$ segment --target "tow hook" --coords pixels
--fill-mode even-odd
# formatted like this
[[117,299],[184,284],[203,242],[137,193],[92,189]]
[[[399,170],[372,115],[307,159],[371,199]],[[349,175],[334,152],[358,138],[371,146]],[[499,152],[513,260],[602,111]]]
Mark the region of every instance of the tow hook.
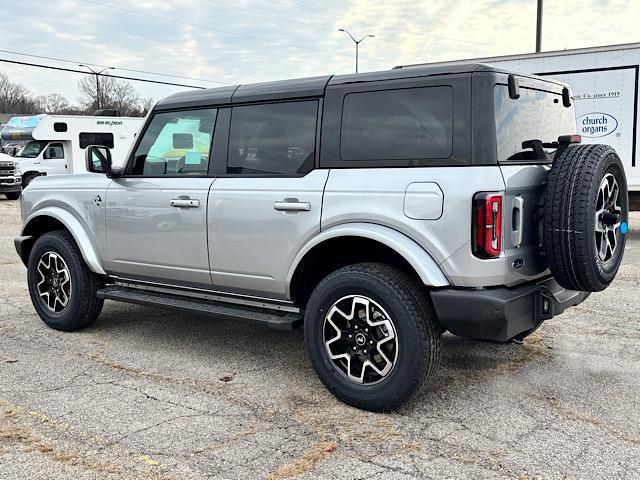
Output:
[[524,337],[521,335],[517,335],[511,339],[511,342],[518,345],[522,345],[524,342]]

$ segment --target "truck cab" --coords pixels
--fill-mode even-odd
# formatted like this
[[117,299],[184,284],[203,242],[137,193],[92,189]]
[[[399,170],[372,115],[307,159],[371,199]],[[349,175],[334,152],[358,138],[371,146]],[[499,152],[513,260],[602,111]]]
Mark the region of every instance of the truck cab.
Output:
[[20,163],[20,168],[26,172],[31,171],[46,175],[61,174],[68,173],[68,166],[65,160],[71,156],[71,141],[58,141],[32,140],[13,158]]

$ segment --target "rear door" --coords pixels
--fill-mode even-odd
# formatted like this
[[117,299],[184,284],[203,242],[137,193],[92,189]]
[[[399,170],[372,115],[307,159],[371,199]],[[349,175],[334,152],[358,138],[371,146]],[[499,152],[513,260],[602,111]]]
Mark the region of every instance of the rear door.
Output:
[[564,107],[562,99],[562,87],[556,84],[520,77],[520,96],[516,99],[510,99],[506,82],[496,84],[493,91],[498,161],[505,181],[506,191],[503,203],[503,239],[508,271],[519,276],[530,277],[543,273],[548,266],[541,255],[543,200],[549,169],[556,149],[548,148],[537,149],[522,145],[527,141],[537,141],[547,144],[557,141],[559,136],[576,133],[574,106]]
[[216,163],[217,178],[211,189],[208,214],[210,263],[212,280],[216,290],[285,299],[285,279],[294,257],[308,240],[319,231],[323,189],[329,172],[316,169],[319,99],[236,106],[230,110],[228,161]]
[[107,270],[121,277],[173,285],[211,289],[207,240],[207,206],[210,187],[215,178],[209,174],[210,154],[217,110],[211,108],[158,113],[154,115],[134,153],[133,161],[124,177],[114,179],[106,194]]

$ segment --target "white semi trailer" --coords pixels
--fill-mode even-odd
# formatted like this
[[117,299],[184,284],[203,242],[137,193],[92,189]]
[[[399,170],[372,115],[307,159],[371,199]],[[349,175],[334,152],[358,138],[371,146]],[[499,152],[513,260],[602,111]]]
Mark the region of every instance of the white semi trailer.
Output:
[[[639,105],[638,90],[640,58],[640,43],[629,44],[538,53],[470,59],[450,62],[441,62],[429,65],[477,62],[490,64],[507,70],[552,77],[570,85],[573,93],[578,133],[583,137],[583,143],[602,143],[612,145],[619,154],[624,164],[630,191],[640,191],[640,147],[638,143],[639,127]],[[397,68],[409,68],[420,65],[408,65]]]
[[[48,175],[86,173],[84,154],[86,147],[90,145],[101,145],[110,148],[115,165],[121,164],[141,127],[144,119],[135,117],[50,115],[38,115],[32,116],[11,118],[0,133],[1,138],[6,141],[19,140],[28,142],[14,158],[16,175],[21,175],[22,188],[26,187],[33,178],[40,175]],[[2,180],[9,182],[8,178]]]

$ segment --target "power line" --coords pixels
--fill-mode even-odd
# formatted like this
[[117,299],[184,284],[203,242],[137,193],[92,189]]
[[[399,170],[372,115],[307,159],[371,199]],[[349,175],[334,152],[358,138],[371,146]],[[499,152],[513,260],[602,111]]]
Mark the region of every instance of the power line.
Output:
[[[268,0],[269,2],[284,5],[290,7],[322,15],[340,19],[346,19],[346,17],[335,14],[334,13],[308,6],[300,5],[294,3],[281,0]],[[366,22],[361,21],[357,22],[365,25],[374,26],[376,25]]]
[[234,32],[185,21],[170,18],[117,6],[93,0],[82,0],[84,2],[124,12],[177,24],[193,27],[248,39],[269,43],[283,47],[300,49],[318,51],[328,53],[335,55],[346,56],[346,54],[334,51],[329,51],[313,47],[291,44],[272,40],[261,37]]
[[[229,85],[233,85],[232,83],[213,80],[190,77],[168,74],[143,70],[139,70],[121,67],[114,67],[119,70],[124,71],[167,77],[213,83]],[[0,52],[30,57],[75,64],[86,64],[101,67],[110,67],[114,65],[105,65],[84,61],[79,61],[46,56],[8,50],[0,49]]]
[[[41,68],[75,73],[79,73],[85,75],[92,75],[92,73],[86,71],[54,66],[19,61],[6,59],[0,59],[0,62]],[[160,81],[156,80],[144,79],[132,77],[109,74],[101,74],[101,76],[134,81],[166,85],[190,88],[199,89],[205,89],[205,87]]]

